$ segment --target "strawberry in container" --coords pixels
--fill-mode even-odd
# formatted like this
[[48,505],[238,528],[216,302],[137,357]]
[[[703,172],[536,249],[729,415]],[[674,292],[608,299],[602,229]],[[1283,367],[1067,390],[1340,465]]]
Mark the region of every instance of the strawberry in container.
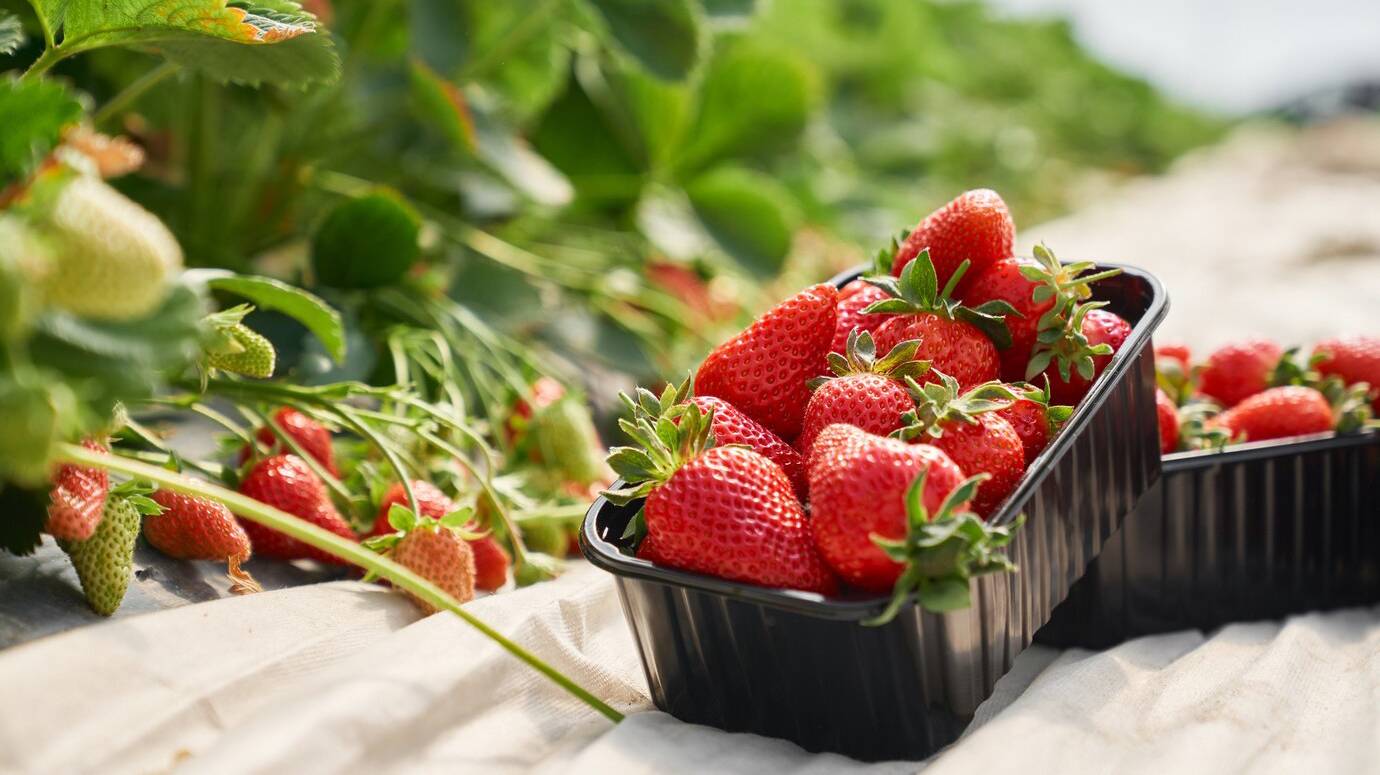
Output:
[[[871,274],[852,272],[784,299],[710,353],[687,385],[629,396],[622,426],[635,444],[614,450],[609,462],[621,478],[588,512],[579,538],[586,558],[614,575],[658,706],[686,721],[788,738],[811,750],[834,750],[864,759],[922,757],[953,740],[1020,650],[1159,474],[1160,447],[1150,335],[1167,308],[1164,293],[1154,278],[1130,267],[1058,262],[1047,249],[1020,261],[1011,252],[1015,226],[995,193],[975,190],[932,214],[880,256]],[[802,681],[801,676],[836,675],[840,664],[850,666],[846,681]]]

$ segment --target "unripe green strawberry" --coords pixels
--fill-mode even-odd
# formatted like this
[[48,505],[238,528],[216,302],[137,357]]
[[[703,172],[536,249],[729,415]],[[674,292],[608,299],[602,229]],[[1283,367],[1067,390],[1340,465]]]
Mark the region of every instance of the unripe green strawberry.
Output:
[[242,323],[237,323],[224,331],[232,344],[224,350],[208,352],[207,362],[211,367],[255,378],[267,378],[273,376],[276,359],[276,352],[269,340]]
[[566,396],[535,412],[529,431],[544,463],[564,481],[574,482],[587,486],[593,483],[607,483],[612,481],[611,473],[603,461],[604,448],[588,410],[582,401],[573,396]]
[[44,239],[17,216],[0,213],[0,341],[16,339],[26,332],[33,317],[39,311],[42,281],[51,269],[51,252]]
[[37,222],[53,250],[54,268],[46,284],[50,302],[73,313],[94,318],[122,320],[137,319],[153,311],[164,300],[172,275],[183,266],[183,254],[174,236],[159,219],[99,179],[80,175],[52,183],[61,186]]
[[130,498],[112,494],[107,500],[103,516],[94,534],[84,541],[60,542],[60,546],[69,555],[89,604],[99,615],[108,616],[117,610],[125,595],[132,572],[133,555],[141,519],[140,510]]

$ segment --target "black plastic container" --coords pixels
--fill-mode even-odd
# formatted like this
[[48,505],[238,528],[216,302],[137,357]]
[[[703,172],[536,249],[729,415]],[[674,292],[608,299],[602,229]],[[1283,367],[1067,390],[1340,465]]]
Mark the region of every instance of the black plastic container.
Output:
[[[815,594],[761,588],[656,566],[620,553],[617,543],[636,506],[619,508],[600,498],[591,508],[580,531],[583,553],[595,565],[614,574],[627,618],[638,645],[656,706],[685,721],[788,739],[811,751],[836,751],[864,760],[923,758],[957,738],[975,711],[1132,508],[1158,476],[1160,462],[1151,333],[1167,311],[1167,299],[1157,280],[1129,266],[1122,275],[1097,283],[1097,296],[1134,325],[1132,334],[1060,434],[1033,464],[1023,482],[991,520],[1005,525],[1024,512],[1029,518],[1008,549],[1021,571],[975,579],[970,608],[937,616],[913,605],[884,627],[865,627],[858,622],[882,611],[885,599],[827,599]],[[839,285],[856,276],[856,272],[835,279]]]
[[1062,647],[1106,648],[1139,636],[1189,629],[1212,629],[1229,623],[1280,618],[1296,613],[1380,603],[1380,435],[1368,432],[1349,435],[1324,434],[1292,441],[1245,444],[1219,452],[1178,453],[1164,457],[1161,482],[1148,493],[1037,636],[1039,642]]

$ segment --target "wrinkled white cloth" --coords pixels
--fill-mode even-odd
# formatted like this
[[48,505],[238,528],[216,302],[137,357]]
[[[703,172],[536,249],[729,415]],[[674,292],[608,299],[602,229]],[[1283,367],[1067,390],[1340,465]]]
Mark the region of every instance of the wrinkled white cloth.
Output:
[[1380,757],[1380,609],[1303,616],[1281,623],[1233,625],[1209,636],[1190,632],[1143,639],[1100,653],[1032,648],[1023,654],[963,739],[928,762],[863,764],[839,756],[810,754],[787,742],[684,724],[651,708],[638,656],[610,577],[583,563],[557,581],[476,601],[468,609],[630,716],[615,726],[448,613],[422,618],[403,596],[362,582],[339,582],[222,600],[87,627],[0,652],[0,772],[30,773],[527,772],[623,773],[904,772],[1088,773],[1101,772],[1373,772]]

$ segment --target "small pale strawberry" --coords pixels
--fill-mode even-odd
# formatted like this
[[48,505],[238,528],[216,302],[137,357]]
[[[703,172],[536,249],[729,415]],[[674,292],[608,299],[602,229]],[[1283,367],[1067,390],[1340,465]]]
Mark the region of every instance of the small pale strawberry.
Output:
[[214,368],[254,378],[267,378],[273,376],[276,359],[276,352],[270,341],[241,322],[226,329],[225,335],[231,343],[219,351],[207,352],[207,364]]
[[[126,593],[132,573],[134,549],[139,532],[142,509],[151,501],[122,487],[106,499],[103,516],[94,533],[88,539],[76,541],[60,541],[59,545],[69,556],[78,576],[84,594],[92,609],[101,616],[109,616],[118,609]],[[155,504],[150,511],[158,511]]]
[[165,298],[173,275],[182,268],[183,254],[174,236],[158,218],[98,178],[79,174],[64,174],[56,177],[46,184],[61,188],[44,196],[49,206],[36,206],[41,218],[36,222],[51,247],[55,262],[46,284],[48,299],[55,305],[81,316],[114,320],[138,319],[152,312]]
[[[424,516],[419,517],[404,506],[396,506],[389,511],[393,533],[367,540],[366,547],[385,554],[400,564],[439,587],[461,604],[474,598],[476,570],[473,550],[457,527],[473,518],[471,509],[455,512],[440,520]],[[437,612],[437,608],[429,602],[409,593],[409,597],[428,614]]]

